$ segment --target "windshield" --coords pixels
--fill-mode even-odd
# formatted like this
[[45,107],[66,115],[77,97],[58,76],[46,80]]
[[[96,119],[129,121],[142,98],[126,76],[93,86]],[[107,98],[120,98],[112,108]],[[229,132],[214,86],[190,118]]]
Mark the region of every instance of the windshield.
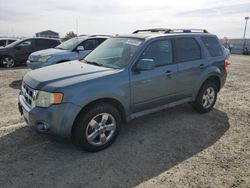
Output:
[[72,50],[81,42],[83,41],[77,37],[74,38],[70,39],[62,43],[55,48],[59,49],[68,50]]
[[11,47],[15,46],[22,41],[24,40],[18,40],[10,44],[5,46],[6,47]]
[[129,38],[111,38],[109,39],[108,39],[104,42],[87,56],[84,60],[88,63],[111,68],[115,68],[120,69],[126,67],[130,59],[135,53],[136,52],[143,41],[143,40],[139,39]]

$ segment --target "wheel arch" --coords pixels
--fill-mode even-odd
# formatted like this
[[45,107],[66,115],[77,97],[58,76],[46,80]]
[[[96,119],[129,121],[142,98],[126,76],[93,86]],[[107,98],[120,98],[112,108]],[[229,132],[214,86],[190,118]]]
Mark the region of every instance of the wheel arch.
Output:
[[218,92],[220,91],[221,87],[221,81],[219,76],[215,74],[211,74],[211,75],[204,79],[199,86],[198,89],[193,97],[194,97],[193,99],[194,101],[197,97],[203,85],[207,83],[207,82],[211,82],[215,83],[216,87],[217,85]]
[[97,99],[93,101],[92,101],[87,104],[80,110],[75,119],[73,123],[73,125],[71,129],[71,134],[75,126],[77,120],[80,116],[83,113],[95,105],[100,104],[107,104],[111,105],[116,108],[121,116],[122,122],[126,122],[126,113],[125,109],[120,101],[117,100],[112,98],[100,98],[102,99]]
[[210,76],[204,81],[202,85],[203,85],[208,82],[213,82],[217,87],[218,91],[220,91],[221,87],[221,82],[219,76],[215,75],[212,75]]

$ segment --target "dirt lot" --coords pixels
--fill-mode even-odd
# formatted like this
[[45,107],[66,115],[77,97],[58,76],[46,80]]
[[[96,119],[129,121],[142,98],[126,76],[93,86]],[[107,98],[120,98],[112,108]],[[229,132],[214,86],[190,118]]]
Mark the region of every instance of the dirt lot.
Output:
[[230,57],[231,63],[227,83],[220,93],[215,109],[207,114],[198,114],[187,104],[157,113],[135,120],[124,126],[118,140],[109,149],[96,153],[89,153],[82,151],[75,147],[68,141],[60,141],[49,136],[37,134],[32,128],[24,124],[17,110],[17,99],[22,77],[28,70],[22,67],[10,70],[0,69],[0,177],[0,187],[60,187],[115,187],[209,187],[250,187],[250,56],[235,56]]

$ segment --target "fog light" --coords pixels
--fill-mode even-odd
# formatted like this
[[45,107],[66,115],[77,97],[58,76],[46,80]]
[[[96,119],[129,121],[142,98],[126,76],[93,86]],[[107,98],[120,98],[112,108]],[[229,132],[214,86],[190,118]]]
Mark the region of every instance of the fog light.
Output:
[[43,122],[38,122],[36,126],[38,131],[42,133],[47,133],[49,130],[49,125],[47,123]]

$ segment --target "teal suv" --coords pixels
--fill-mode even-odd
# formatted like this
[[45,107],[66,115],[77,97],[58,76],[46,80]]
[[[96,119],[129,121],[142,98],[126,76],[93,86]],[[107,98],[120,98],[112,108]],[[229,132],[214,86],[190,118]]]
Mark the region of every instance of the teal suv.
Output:
[[81,61],[71,61],[46,67],[28,72],[23,78],[22,87],[19,97],[19,109],[27,124],[34,126],[40,132],[53,134],[65,137],[71,137],[74,143],[88,151],[99,151],[111,145],[118,136],[122,123],[163,109],[186,103],[191,103],[195,110],[201,113],[209,112],[214,106],[218,93],[226,81],[228,63],[227,56],[215,35],[209,33],[205,30],[180,29],[176,30],[168,29],[149,29],[147,30],[138,30],[131,34],[112,37],[101,44]]

